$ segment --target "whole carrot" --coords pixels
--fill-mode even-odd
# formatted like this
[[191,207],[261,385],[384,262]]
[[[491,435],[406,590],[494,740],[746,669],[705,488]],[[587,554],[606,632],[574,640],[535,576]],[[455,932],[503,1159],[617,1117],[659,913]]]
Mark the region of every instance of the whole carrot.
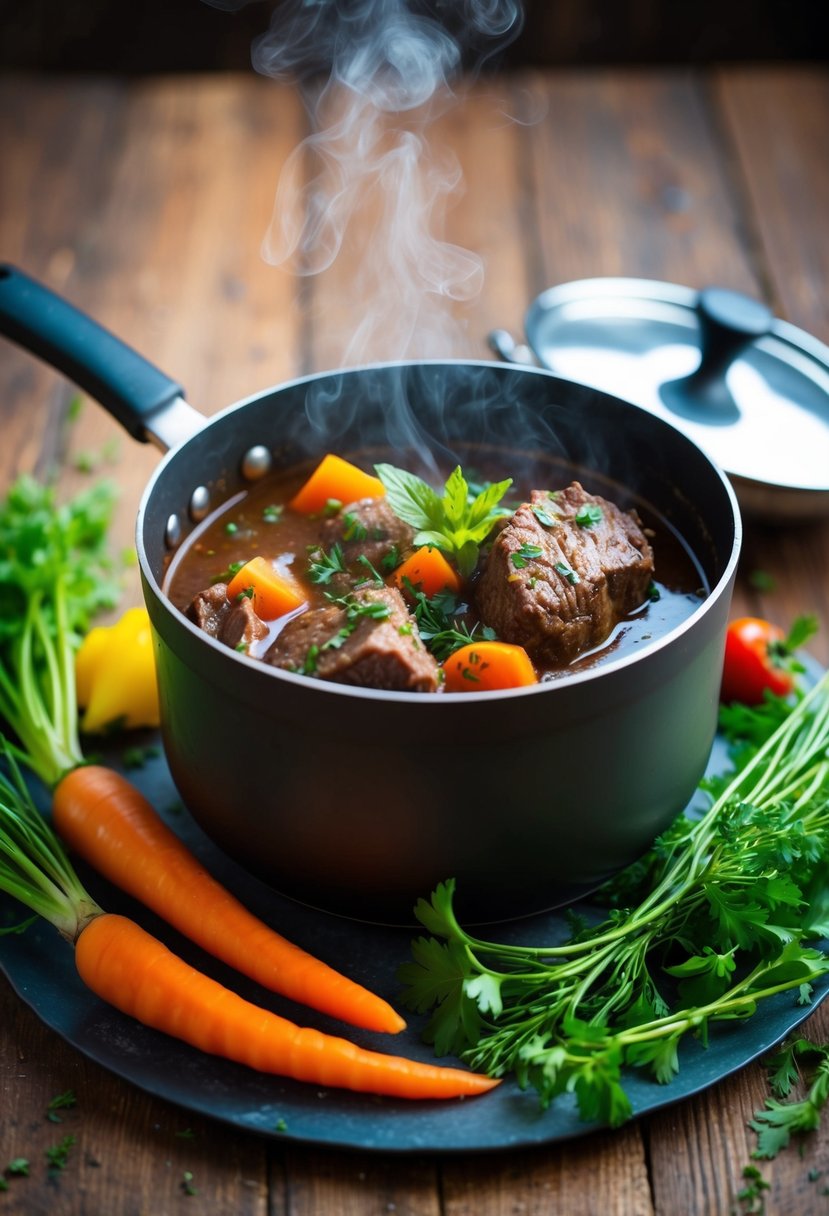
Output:
[[119,915],[105,913],[89,921],[76,940],[76,966],[83,981],[102,999],[145,1024],[183,1040],[205,1052],[239,1062],[257,1070],[321,1085],[410,1099],[441,1099],[482,1094],[498,1084],[498,1080],[460,1069],[433,1065],[363,1049],[345,1039],[300,1026],[253,1004],[191,967],[132,921]]
[[266,1071],[323,1084],[398,1096],[436,1098],[484,1092],[497,1082],[474,1074],[366,1051],[342,1039],[299,1027],[246,1001],[189,966],[128,919],[103,912],[82,885],[59,838],[38,811],[19,770],[20,760],[57,794],[60,807],[96,807],[100,819],[78,817],[88,836],[111,837],[118,819],[113,807],[133,808],[121,823],[116,880],[131,888],[130,871],[136,867],[146,890],[165,891],[165,911],[185,905],[190,928],[201,918],[211,925],[200,937],[214,945],[225,914],[233,924],[239,961],[255,960],[269,947],[277,952],[266,968],[267,977],[314,1004],[396,1030],[403,1023],[388,1007],[282,939],[276,940],[188,856],[171,832],[153,830],[154,813],[128,782],[107,770],[84,765],[79,739],[74,671],[75,648],[100,600],[101,544],[105,522],[96,499],[80,498],[66,509],[56,507],[51,492],[26,481],[0,505],[0,579],[4,608],[0,653],[0,715],[13,730],[17,743],[11,746],[0,733],[0,888],[52,923],[74,947],[78,971],[91,990],[126,1013],[193,1046]]
[[84,888],[55,832],[38,812],[20,774],[13,750],[0,734],[0,888],[49,921],[74,948],[78,974],[91,991],[121,1011],[196,1048],[262,1071],[322,1085],[408,1098],[446,1098],[484,1093],[498,1082],[464,1070],[432,1065],[362,1049],[346,1040],[297,1025],[255,1005],[196,970],[128,918],[103,911]]
[[357,1026],[377,1031],[398,1032],[406,1022],[384,1000],[284,938],[255,917],[202,866],[135,787],[113,769],[92,765],[75,768],[60,780],[53,793],[53,819],[59,834],[68,847],[121,889],[128,892],[208,952],[269,989]]

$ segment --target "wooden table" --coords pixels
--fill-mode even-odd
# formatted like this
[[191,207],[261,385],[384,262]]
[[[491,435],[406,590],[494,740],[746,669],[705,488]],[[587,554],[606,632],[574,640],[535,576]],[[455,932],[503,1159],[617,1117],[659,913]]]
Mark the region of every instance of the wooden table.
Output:
[[[430,128],[430,145],[457,154],[465,186],[445,214],[445,238],[481,256],[486,274],[479,294],[452,306],[454,354],[487,357],[484,336],[495,325],[520,333],[525,309],[537,292],[557,282],[595,275],[632,275],[701,286],[715,283],[763,297],[778,314],[829,342],[829,161],[829,81],[823,70],[804,67],[699,71],[594,71],[484,79],[466,91]],[[356,273],[382,228],[369,203],[330,272],[303,279],[260,258],[281,167],[308,129],[305,111],[289,88],[246,75],[122,81],[104,78],[6,78],[0,82],[0,254],[65,293],[187,386],[190,401],[206,413],[299,373],[336,366],[366,307],[355,287]],[[734,1209],[754,1140],[746,1125],[768,1092],[758,1063],[695,1098],[614,1131],[525,1151],[474,1156],[392,1158],[262,1141],[182,1112],[110,1075],[49,1033],[3,981],[0,987],[0,1168],[13,1157],[28,1156],[32,1172],[0,1193],[0,1213],[168,1216],[180,1212],[288,1215],[504,1216],[508,1213],[724,1214]],[[134,444],[91,402],[70,422],[71,385],[6,343],[0,351],[0,482],[22,471],[58,475],[67,491],[99,474],[117,477],[121,490],[115,540],[129,545],[139,491],[158,460],[154,450]],[[829,523],[779,527],[749,523],[733,613],[756,612],[788,626],[799,612],[817,612],[824,626],[809,650],[823,664],[829,663]],[[828,1211],[829,1123],[804,1146],[764,1165],[767,1213],[819,1214]],[[42,1153],[67,1133],[77,1140],[59,1179],[48,1181]],[[420,352],[401,349],[393,326],[371,336],[365,355],[384,358]],[[45,1118],[49,1099],[70,1088],[78,1099],[59,1126]],[[822,1041],[829,1037],[829,1013],[811,1017],[805,1031]],[[126,602],[140,599],[135,571],[128,576]]]

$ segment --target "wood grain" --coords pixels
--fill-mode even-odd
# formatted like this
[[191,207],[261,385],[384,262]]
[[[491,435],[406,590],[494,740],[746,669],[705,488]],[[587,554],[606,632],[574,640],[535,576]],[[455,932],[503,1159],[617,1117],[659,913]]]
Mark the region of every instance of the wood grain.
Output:
[[713,284],[754,293],[758,288],[746,250],[735,237],[739,212],[721,168],[717,139],[711,128],[698,78],[690,73],[629,72],[609,74],[589,72],[530,77],[530,93],[545,116],[525,129],[531,144],[535,205],[539,238],[541,287],[584,277],[613,275],[660,279],[697,287]]
[[434,1161],[415,1158],[396,1159],[356,1153],[320,1152],[299,1149],[285,1152],[281,1157],[286,1179],[284,1192],[271,1216],[316,1216],[319,1212],[331,1216],[425,1216],[440,1216],[442,1210],[437,1182],[438,1172]]
[[[829,1163],[829,1138],[825,1129],[769,1162],[752,1158],[757,1146],[757,1136],[748,1126],[756,1111],[761,1110],[770,1092],[762,1062],[757,1062],[693,1101],[675,1105],[658,1118],[648,1120],[647,1138],[656,1216],[670,1216],[675,1212],[727,1213],[745,1182],[743,1172],[747,1166],[758,1168],[771,1189],[765,1193],[765,1216],[788,1216],[792,1213],[815,1216],[826,1211],[825,1178],[823,1173]],[[829,1019],[824,1006],[797,1032],[817,1043],[826,1042]]]
[[[12,992],[5,979],[0,986],[0,1016],[5,1032],[0,1039],[0,1166],[21,1156],[29,1160],[29,1177],[10,1177],[7,1192],[0,1191],[1,1216],[74,1216],[81,1213],[117,1213],[121,1216],[177,1215],[192,1211],[196,1204],[220,1216],[264,1216],[268,1212],[266,1162],[263,1144],[254,1137],[228,1136],[221,1125],[183,1111],[127,1085],[78,1053],[69,1051]],[[74,1138],[63,1169],[51,1174],[45,1152],[69,1135]],[[75,1094],[76,1106],[58,1111],[61,1122],[50,1121],[49,1102],[70,1090]],[[56,949],[66,948],[56,935]]]
[[[824,70],[803,68],[789,72],[745,68],[713,76],[712,91],[730,158],[732,187],[737,199],[742,194],[742,240],[751,247],[767,301],[777,314],[825,342],[829,336],[829,310],[824,289],[829,266],[826,243],[809,217],[825,213],[829,202],[829,174],[820,149],[825,145],[825,117],[829,104],[829,80]],[[746,609],[778,621],[786,628],[804,611],[815,613],[822,628],[807,648],[823,666],[829,661],[829,523],[822,521],[787,530],[783,544],[781,527],[751,524],[747,527],[735,608]],[[805,603],[800,579],[805,579],[810,589]],[[760,580],[764,590],[755,589],[756,575],[769,576]]]
[[[301,321],[293,282],[262,261],[258,252],[270,218],[279,166],[297,141],[304,117],[295,93],[258,79],[235,83],[220,78],[168,80],[152,88],[111,83],[73,87],[49,83],[28,108],[20,80],[2,83],[16,121],[4,126],[0,154],[12,168],[16,206],[2,208],[0,239],[7,259],[48,283],[183,385],[192,403],[206,415],[298,373],[302,365]],[[7,443],[14,451],[14,469],[41,472],[61,459],[61,482],[66,493],[79,489],[91,471],[118,481],[119,499],[113,533],[126,547],[132,543],[133,520],[143,488],[159,460],[154,447],[133,443],[101,408],[81,395],[82,423],[67,426],[70,403],[80,395],[67,381],[17,349],[6,347],[0,377]],[[137,574],[128,575],[128,599],[140,600]]]
[[826,113],[829,106],[829,71],[822,65],[806,65],[793,71],[749,67],[715,74],[715,88],[724,126],[733,145],[755,227],[754,236],[762,248],[772,300],[779,315],[829,344],[829,300],[825,286],[829,277],[829,245],[815,224],[813,216],[829,212],[829,176],[826,171]]
[[614,1133],[600,1133],[550,1148],[509,1154],[483,1165],[479,1157],[471,1157],[443,1166],[443,1191],[445,1199],[445,1216],[504,1216],[508,1213],[519,1212],[534,1216],[555,1212],[566,1212],[570,1216],[653,1216],[646,1160],[639,1127],[631,1126]]

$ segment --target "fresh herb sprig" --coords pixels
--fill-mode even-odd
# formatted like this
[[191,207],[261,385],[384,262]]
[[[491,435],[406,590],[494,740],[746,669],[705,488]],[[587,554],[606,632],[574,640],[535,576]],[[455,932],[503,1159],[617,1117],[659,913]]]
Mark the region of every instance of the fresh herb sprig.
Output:
[[453,910],[454,881],[442,885],[415,909],[419,920],[433,936],[413,942],[413,961],[401,968],[405,1004],[421,1012],[433,1011],[426,1033],[439,1054],[457,1052],[472,1066],[499,1076],[513,1073],[523,1086],[534,1085],[545,1105],[565,1091],[575,1093],[582,1117],[616,1126],[632,1113],[623,1082],[623,1067],[645,1068],[661,1083],[670,1080],[679,1068],[678,1046],[688,1033],[705,1040],[711,1024],[750,1016],[760,1002],[780,992],[794,991],[802,1004],[809,1001],[814,980],[829,972],[829,957],[813,944],[829,934],[829,678],[828,674],[795,705],[764,743],[740,756],[740,765],[702,818],[681,818],[657,841],[649,856],[614,883],[625,903],[592,926],[579,926],[569,939],[535,948],[476,939],[459,925]]
[[388,464],[377,464],[374,469],[385,488],[389,505],[398,517],[416,530],[414,541],[416,546],[431,545],[453,557],[462,576],[469,576],[477,564],[480,546],[500,518],[510,514],[508,509],[499,505],[512,483],[511,479],[487,484],[473,495],[459,465],[455,468],[445,483],[442,496],[416,475]]

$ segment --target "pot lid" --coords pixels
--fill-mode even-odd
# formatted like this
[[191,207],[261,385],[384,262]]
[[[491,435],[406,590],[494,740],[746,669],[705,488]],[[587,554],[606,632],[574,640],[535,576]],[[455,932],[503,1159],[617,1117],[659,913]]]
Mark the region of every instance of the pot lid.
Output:
[[[640,279],[598,278],[566,283],[543,292],[532,304],[525,319],[527,341],[538,361],[557,374],[619,396],[666,418],[685,432],[731,477],[775,490],[800,492],[826,507],[829,502],[829,348],[809,334],[773,316],[764,303],[716,286],[698,291],[675,284]],[[493,345],[505,354],[493,334]]]

